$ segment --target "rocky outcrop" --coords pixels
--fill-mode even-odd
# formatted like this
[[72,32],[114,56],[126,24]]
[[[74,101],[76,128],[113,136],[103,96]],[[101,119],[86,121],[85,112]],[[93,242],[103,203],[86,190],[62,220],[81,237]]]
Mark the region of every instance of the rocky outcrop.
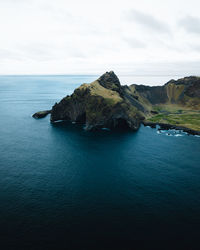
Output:
[[[100,128],[124,128],[134,130],[138,129],[143,118],[142,112],[139,111],[137,107],[132,104],[133,97],[128,98],[126,92],[121,85],[116,75],[115,75],[113,71],[104,74],[98,79],[90,84],[84,84],[77,88],[71,96],[67,96],[53,106],[51,113],[51,123],[60,120],[64,120],[81,123],[84,123],[86,130],[94,130]],[[143,111],[145,109],[138,103],[138,104]]]
[[41,111],[37,112],[31,116],[34,118],[38,118],[37,119],[46,117],[47,115],[51,113],[51,110],[44,110],[46,111]]
[[111,90],[120,92],[121,90],[121,86],[120,82],[118,78],[113,71],[109,71],[111,72],[107,72],[100,77],[97,81],[98,81],[100,85],[107,89],[111,89]]

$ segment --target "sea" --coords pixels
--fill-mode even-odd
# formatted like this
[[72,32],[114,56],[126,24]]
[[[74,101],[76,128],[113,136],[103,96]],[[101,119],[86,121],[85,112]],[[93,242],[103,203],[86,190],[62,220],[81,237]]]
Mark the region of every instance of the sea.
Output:
[[[200,249],[200,138],[178,131],[162,131],[142,126],[137,132],[100,130],[95,132],[88,132],[84,130],[83,125],[62,122],[51,124],[49,115],[43,119],[32,119],[32,114],[38,111],[49,109],[64,96],[71,94],[76,87],[83,83],[90,83],[98,77],[93,75],[69,75],[55,76],[44,76],[0,76],[0,249],[27,249],[42,250],[55,249],[79,250],[98,249],[106,250],[175,249]],[[122,84],[141,84],[160,85],[165,83],[172,78],[176,79],[180,76],[129,76],[120,76]]]

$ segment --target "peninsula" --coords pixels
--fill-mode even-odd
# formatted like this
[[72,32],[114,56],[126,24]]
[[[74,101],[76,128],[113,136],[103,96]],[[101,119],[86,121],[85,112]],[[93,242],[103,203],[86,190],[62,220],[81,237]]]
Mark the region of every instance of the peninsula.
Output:
[[50,113],[50,118],[51,122],[61,121],[68,121],[85,124],[85,130],[94,130],[102,128],[106,128],[113,129],[120,128],[133,130],[137,130],[141,124],[152,126],[160,125],[161,129],[180,129],[191,134],[196,134],[200,135],[200,77],[191,76],[177,80],[171,80],[162,86],[150,86],[131,84],[133,85],[121,85],[119,80],[113,71],[105,73],[95,81],[89,84],[83,84],[74,91],[72,95],[64,97],[59,103],[55,103],[51,110],[39,111],[32,116],[35,118],[42,118]]

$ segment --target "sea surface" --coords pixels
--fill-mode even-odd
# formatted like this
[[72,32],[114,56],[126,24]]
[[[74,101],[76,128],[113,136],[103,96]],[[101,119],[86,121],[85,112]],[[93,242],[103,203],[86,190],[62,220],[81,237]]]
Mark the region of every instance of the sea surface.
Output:
[[[86,132],[81,125],[61,122],[54,124],[49,123],[49,116],[39,120],[34,119],[30,116],[36,111],[48,109],[66,95],[72,93],[81,83],[93,81],[97,76],[0,76],[0,249],[48,249],[78,249],[82,250],[95,249],[149,249],[200,249],[200,137],[188,135],[178,131],[161,131],[141,126],[138,132],[110,131]],[[160,84],[166,82],[163,77],[126,77],[122,76],[123,82],[127,84],[133,83]],[[164,77],[169,79],[175,77]]]

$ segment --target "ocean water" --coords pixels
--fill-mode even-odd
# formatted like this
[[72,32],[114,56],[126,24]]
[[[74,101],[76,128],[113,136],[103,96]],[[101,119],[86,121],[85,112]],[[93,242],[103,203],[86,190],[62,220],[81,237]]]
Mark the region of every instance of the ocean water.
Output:
[[[96,76],[0,76],[0,249],[81,249],[122,249],[190,249],[199,249],[200,221],[200,138],[182,133],[178,131],[160,131],[142,126],[137,132],[111,131],[85,132],[81,126],[63,122],[50,125],[49,116],[40,120],[35,120],[30,116],[36,111],[48,109],[58,100],[70,93],[82,83],[94,80]],[[145,77],[146,84],[153,82],[152,78]],[[137,79],[133,77],[131,81],[139,83]],[[157,77],[158,83],[164,80]]]

